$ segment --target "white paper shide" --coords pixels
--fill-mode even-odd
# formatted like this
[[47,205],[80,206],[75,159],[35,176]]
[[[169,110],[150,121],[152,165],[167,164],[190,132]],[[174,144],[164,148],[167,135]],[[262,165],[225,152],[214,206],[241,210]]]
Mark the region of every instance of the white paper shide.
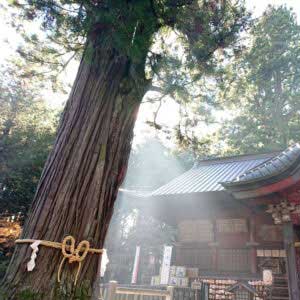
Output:
[[27,269],[29,272],[33,270],[35,267],[35,261],[37,257],[37,253],[39,250],[38,246],[39,246],[41,242],[40,240],[37,240],[31,244],[30,247],[32,248],[32,252],[30,261],[27,264]]

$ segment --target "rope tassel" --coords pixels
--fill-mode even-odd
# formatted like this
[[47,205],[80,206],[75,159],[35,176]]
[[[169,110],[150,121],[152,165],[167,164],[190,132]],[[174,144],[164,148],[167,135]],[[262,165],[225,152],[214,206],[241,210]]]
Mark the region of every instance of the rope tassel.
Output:
[[[75,278],[74,284],[76,285],[77,281],[81,268],[82,262],[85,258],[87,255],[90,248],[90,245],[88,241],[84,240],[79,243],[76,249],[75,248],[75,241],[74,237],[70,236],[66,236],[68,237],[65,237],[62,243],[62,255],[64,256],[61,262],[58,270],[58,274],[57,279],[59,283],[61,280],[61,273],[65,260],[67,259],[70,264],[74,262],[78,262],[78,267]],[[68,243],[70,240],[69,250],[67,250]]]

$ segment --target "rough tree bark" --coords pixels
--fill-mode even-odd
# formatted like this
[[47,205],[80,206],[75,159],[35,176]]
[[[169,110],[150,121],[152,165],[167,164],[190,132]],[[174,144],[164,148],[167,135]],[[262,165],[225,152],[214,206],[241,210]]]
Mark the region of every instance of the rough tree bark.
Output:
[[[91,247],[102,248],[109,223],[111,218],[118,189],[125,175],[133,134],[133,130],[139,106],[146,89],[147,82],[144,75],[144,62],[135,65],[127,56],[120,53],[109,45],[96,46],[90,40],[79,67],[77,76],[63,115],[55,144],[44,169],[30,213],[22,234],[22,238],[40,239],[59,242],[68,234],[73,235],[78,243],[85,239],[90,241]],[[61,251],[41,246],[36,261],[36,268],[31,272],[26,272],[26,264],[31,254],[29,244],[17,245],[5,278],[4,284],[8,299],[18,299],[17,294],[29,287],[31,292],[36,293],[43,299],[59,299],[55,292],[56,278],[59,264],[62,258]],[[91,289],[92,284],[95,279],[100,256],[96,254],[89,254],[83,263],[76,289]],[[76,299],[74,288],[71,284],[77,269],[78,263],[69,264],[66,262],[63,269],[62,282],[59,290],[64,292],[64,299]]]

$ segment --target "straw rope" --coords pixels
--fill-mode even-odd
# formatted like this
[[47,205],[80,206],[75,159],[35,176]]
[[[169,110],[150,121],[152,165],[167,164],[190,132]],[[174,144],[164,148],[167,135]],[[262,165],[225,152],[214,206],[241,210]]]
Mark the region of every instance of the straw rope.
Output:
[[[98,249],[90,248],[90,243],[86,240],[81,241],[75,249],[75,238],[70,235],[63,239],[62,243],[43,240],[39,241],[39,245],[40,245],[57,249],[61,249],[62,254],[63,258],[59,266],[57,276],[57,281],[60,282],[61,280],[61,274],[64,263],[67,258],[69,263],[78,262],[78,267],[75,278],[74,284],[76,285],[79,274],[81,270],[82,264],[88,253],[97,254],[102,254],[104,251],[104,249]],[[20,244],[29,243],[31,244],[36,242],[38,240],[30,239],[19,239],[14,242]]]

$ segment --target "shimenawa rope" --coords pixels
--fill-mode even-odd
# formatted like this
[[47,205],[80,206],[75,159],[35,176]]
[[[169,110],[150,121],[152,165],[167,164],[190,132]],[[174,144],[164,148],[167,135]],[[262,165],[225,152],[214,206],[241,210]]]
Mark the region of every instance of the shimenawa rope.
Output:
[[81,241],[75,249],[75,238],[70,235],[65,237],[61,243],[43,240],[25,239],[19,239],[14,242],[18,244],[24,243],[28,243],[32,244],[33,254],[32,252],[31,261],[27,264],[31,263],[30,268],[28,264],[28,270],[30,271],[34,268],[35,264],[35,258],[37,257],[38,247],[40,245],[53,248],[60,249],[62,250],[63,259],[60,263],[57,275],[57,281],[60,282],[61,280],[61,276],[62,268],[67,258],[69,263],[78,262],[78,267],[75,278],[74,283],[76,285],[78,278],[79,274],[81,270],[83,260],[84,260],[89,252],[91,253],[102,254],[104,251],[104,249],[98,249],[90,248],[90,243],[86,240]]

